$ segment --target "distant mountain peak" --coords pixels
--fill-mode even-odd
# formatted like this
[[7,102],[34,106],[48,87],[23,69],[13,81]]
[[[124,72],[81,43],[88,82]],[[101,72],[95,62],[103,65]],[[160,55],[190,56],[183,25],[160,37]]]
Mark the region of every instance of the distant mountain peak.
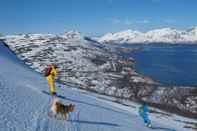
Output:
[[178,30],[174,28],[164,28],[151,30],[147,32],[144,33],[139,31],[131,30],[131,29],[115,33],[111,34],[108,33],[99,39],[99,42],[106,43],[104,42],[121,43],[156,43],[160,42],[165,43],[197,43],[197,26],[196,26],[191,29],[186,31],[184,31]]

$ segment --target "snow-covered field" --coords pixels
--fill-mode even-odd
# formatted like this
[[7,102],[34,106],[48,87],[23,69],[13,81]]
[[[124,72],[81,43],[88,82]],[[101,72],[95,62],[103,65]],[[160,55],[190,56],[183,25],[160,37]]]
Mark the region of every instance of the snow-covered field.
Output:
[[[47,114],[49,110],[52,99],[51,97],[43,93],[43,91],[48,91],[48,86],[46,80],[39,73],[35,72],[31,69],[26,66],[11,52],[0,42],[0,94],[0,130],[3,131],[113,131],[150,131],[153,129],[146,128],[143,123],[142,119],[138,116],[137,111],[138,105],[134,103],[130,102],[130,106],[124,106],[113,102],[113,98],[98,95],[72,88],[67,88],[63,85],[59,85],[62,89],[58,88],[58,93],[62,95],[62,102],[66,104],[70,103],[74,103],[76,105],[76,109],[74,113],[71,113],[68,121],[57,120],[49,118]],[[160,113],[152,113],[151,117],[153,125],[158,131],[192,131],[192,129],[186,128],[182,128],[186,125],[179,121],[196,122],[196,120],[189,119],[178,116],[172,115],[164,115]]]

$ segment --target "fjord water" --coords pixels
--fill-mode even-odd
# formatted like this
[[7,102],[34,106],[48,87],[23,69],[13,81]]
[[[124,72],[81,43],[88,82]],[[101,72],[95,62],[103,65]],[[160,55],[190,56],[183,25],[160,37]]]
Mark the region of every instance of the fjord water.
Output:
[[140,50],[135,52],[126,53],[122,54],[124,57],[132,57],[134,58],[136,62],[135,67],[136,71],[146,76],[148,76],[161,83],[162,84],[167,85],[188,86],[197,86],[197,45],[175,44],[177,45],[167,44],[162,44],[136,45],[131,45],[125,44],[124,47],[131,48],[135,47],[136,48],[140,47]]

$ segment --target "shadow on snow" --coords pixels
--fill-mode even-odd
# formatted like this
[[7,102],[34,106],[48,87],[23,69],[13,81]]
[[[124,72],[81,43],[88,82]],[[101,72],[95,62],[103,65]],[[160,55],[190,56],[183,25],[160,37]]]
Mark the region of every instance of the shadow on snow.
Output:
[[177,130],[173,129],[162,127],[153,126],[151,129],[159,130],[170,131],[175,131]]
[[105,122],[100,122],[92,121],[78,120],[69,120],[67,121],[77,123],[84,124],[88,124],[95,125],[99,125],[110,126],[119,127],[119,125],[117,124]]

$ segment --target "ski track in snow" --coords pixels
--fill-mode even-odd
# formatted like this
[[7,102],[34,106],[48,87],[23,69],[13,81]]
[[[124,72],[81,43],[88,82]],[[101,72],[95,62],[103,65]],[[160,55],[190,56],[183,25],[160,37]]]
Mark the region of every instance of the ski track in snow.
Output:
[[[35,130],[36,131],[48,131],[48,119],[45,118],[47,117],[43,117],[42,114],[46,114],[47,110],[45,110],[49,108],[48,107],[47,105],[50,103],[48,103],[41,108],[42,110],[36,112],[35,115],[34,121],[36,121],[32,123],[35,123],[35,128],[34,126]],[[44,125],[43,127],[41,126]]]

